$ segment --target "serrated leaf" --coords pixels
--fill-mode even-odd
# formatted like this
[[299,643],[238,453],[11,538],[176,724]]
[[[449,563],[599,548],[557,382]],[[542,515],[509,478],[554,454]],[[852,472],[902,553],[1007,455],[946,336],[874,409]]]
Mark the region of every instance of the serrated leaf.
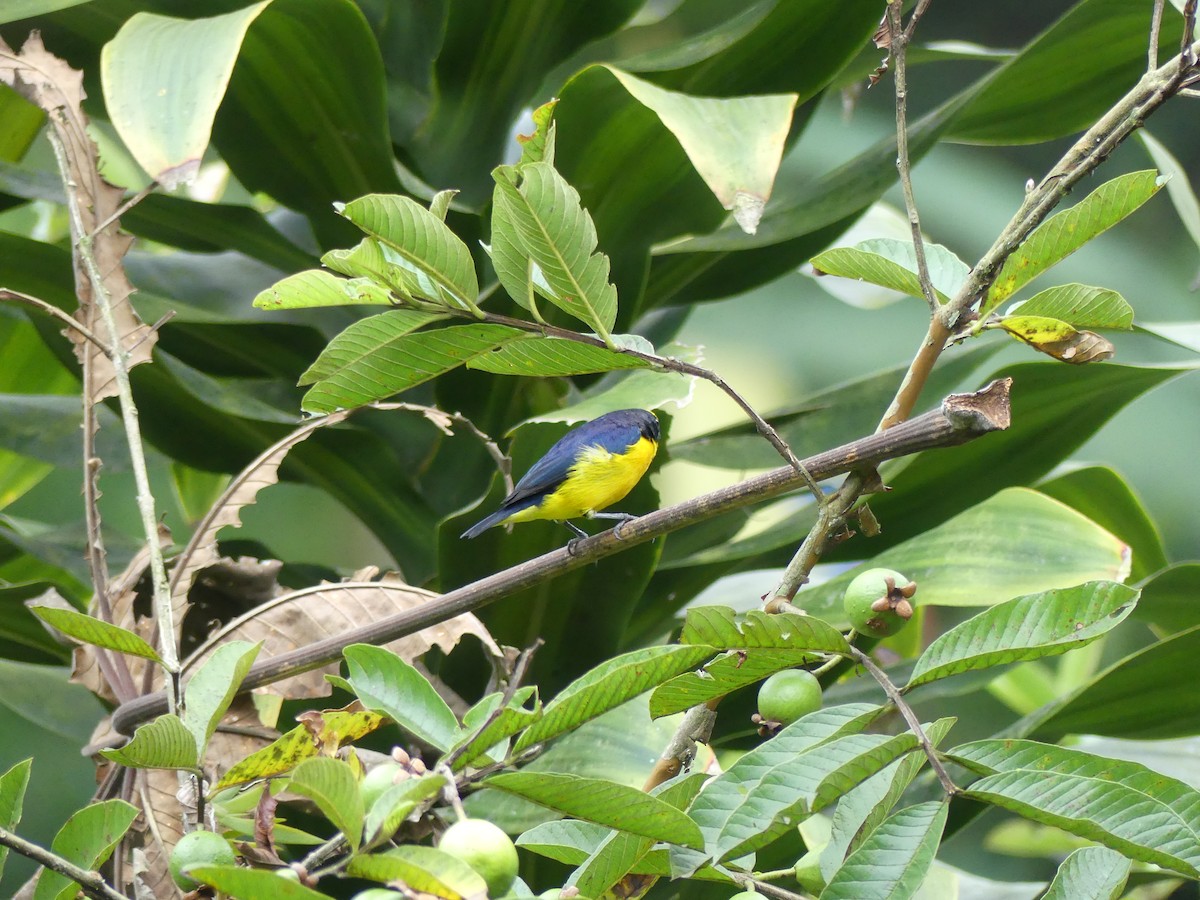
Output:
[[1130,860],[1119,853],[1103,847],[1085,847],[1074,851],[1063,861],[1049,887],[1039,900],[1073,900],[1085,897],[1091,900],[1116,900],[1123,895],[1130,870]]
[[[89,871],[95,871],[109,858],[117,844],[129,829],[138,814],[137,808],[122,800],[114,799],[88,805],[72,815],[54,837],[50,848],[53,853]],[[49,869],[41,869],[32,900],[67,900],[76,896],[80,885],[67,877]]]
[[452,744],[459,731],[459,722],[447,704],[425,678],[414,667],[386,649],[357,643],[346,648],[344,652],[349,674],[348,685],[366,707],[388,716],[420,739],[443,751]]
[[696,824],[687,815],[666,802],[634,788],[604,780],[563,774],[516,772],[496,775],[482,782],[482,786],[505,791],[570,816],[610,827],[631,834],[692,848],[702,848],[703,840]]
[[[881,238],[864,241],[851,248],[834,248],[820,253],[811,260],[813,268],[822,275],[844,277],[865,281],[924,300],[918,277],[915,251],[911,241]],[[944,246],[926,243],[924,248],[931,281],[938,299],[945,304],[953,296],[969,274],[969,266]]]
[[616,289],[609,280],[609,257],[596,251],[597,237],[590,215],[581,207],[578,193],[546,162],[528,164],[518,168],[500,167],[493,173],[497,184],[510,202],[505,208],[494,210],[493,229],[509,229],[524,250],[542,271],[549,289],[547,299],[571,315],[585,322],[606,341],[615,321],[617,305]]
[[[22,816],[24,798],[33,760],[28,758],[14,765],[0,776],[0,827],[8,831],[14,831]],[[0,845],[0,875],[2,875],[9,847]]]
[[30,610],[44,622],[66,635],[84,643],[148,659],[161,664],[161,659],[154,649],[142,638],[133,632],[74,610],[41,606],[30,606]]
[[129,743],[118,749],[100,750],[101,755],[116,763],[133,768],[161,768],[174,769],[195,768],[200,760],[197,736],[178,716],[167,714],[138,727]]
[[[455,741],[446,754],[454,757],[451,765],[452,771],[459,771],[470,766],[494,746],[525,729],[541,718],[542,708],[535,686],[517,690],[508,706],[482,728],[465,728],[466,733]],[[472,726],[470,710],[464,718],[464,726]],[[531,696],[534,702],[532,710],[525,706]]]
[[729,650],[706,664],[698,671],[677,676],[655,689],[650,699],[650,714],[653,719],[686,710],[694,706],[759,681],[776,672],[823,659],[823,654],[798,649]]
[[417,845],[406,845],[383,852],[357,856],[351,859],[346,873],[353,877],[388,883],[396,881],[404,883],[409,889],[449,900],[464,898],[476,898],[482,900],[487,896],[486,885],[482,877],[466,863],[436,848]]
[[1063,321],[1077,328],[1131,329],[1133,322],[1133,309],[1118,292],[1106,289],[1073,283],[1053,287],[1040,292],[1010,309],[1008,315],[1047,317]]
[[345,837],[353,852],[357,852],[363,834],[364,812],[363,800],[353,771],[348,763],[340,759],[325,757],[319,757],[303,761],[294,770],[288,782],[288,790],[313,800],[321,812]]
[[697,665],[714,654],[713,648],[705,646],[656,646],[633,651],[615,657],[596,667],[570,684],[545,706],[542,718],[523,733],[513,747],[516,752],[569,731],[636,696]]
[[1196,878],[1200,861],[1200,792],[1178,780],[1161,775],[1138,763],[1111,759],[1071,749],[1025,740],[988,740],[959,745],[948,752],[950,757],[977,772],[993,772],[971,785],[965,795],[993,803],[1035,821],[1054,825],[1072,834],[1093,840],[1134,859],[1155,863]]
[[450,327],[410,334],[413,327],[411,320],[395,318],[406,311],[398,310],[359,321],[334,338],[300,380],[300,384],[314,384],[302,400],[302,407],[309,412],[330,412],[340,408],[351,408],[401,392],[450,371],[508,341],[523,336],[523,332],[506,326],[490,324],[474,324]]
[[825,653],[849,654],[849,647],[844,636],[832,626],[818,618],[791,613],[767,614],[760,610],[752,610],[744,614],[737,614],[732,608],[723,606],[692,607],[687,611],[679,643],[707,645],[721,649],[773,648],[780,649],[802,649]]
[[995,279],[978,313],[984,317],[1024,285],[1136,210],[1163,186],[1154,169],[1120,175],[1102,185],[1074,206],[1056,214],[1040,225],[1008,259]]
[[220,646],[188,680],[184,688],[184,706],[181,718],[183,723],[195,738],[198,755],[202,756],[220,720],[228,708],[263,644],[244,641],[231,641]]
[[100,65],[105,104],[113,125],[140,165],[154,179],[170,190],[194,180],[210,138],[216,114],[227,87],[247,29],[268,4],[269,0],[224,15],[188,20],[140,12],[129,18],[101,52]]
[[342,710],[325,711],[319,715],[319,722],[299,725],[267,746],[251,754],[230,768],[215,785],[214,790],[292,771],[300,762],[322,753],[332,755],[340,744],[354,740],[372,731],[385,721],[385,717],[377,713],[353,708]]
[[327,271],[314,269],[304,271],[288,276],[256,295],[253,304],[258,309],[275,310],[350,305],[394,305],[395,301],[387,289],[368,278],[363,277],[341,278]]
[[410,276],[405,285],[410,295],[458,309],[477,309],[478,281],[469,249],[438,216],[410,198],[398,195],[370,194],[347,203],[340,211],[344,216],[396,254],[390,261],[407,271]]
[[705,839],[705,854],[690,854],[686,869],[680,867],[674,874],[685,875],[694,871],[709,858],[716,856],[716,848],[725,828],[749,792],[774,770],[812,749],[845,734],[853,734],[863,730],[880,714],[880,708],[867,704],[848,704],[819,710],[787,726],[772,738],[739,758],[729,769],[708,784],[692,804],[689,813],[700,827]]
[[652,368],[651,364],[639,358],[612,350],[566,339],[550,337],[532,336],[512,341],[467,361],[467,367],[497,374],[536,376],[546,377],[596,373],[623,369]]
[[387,788],[376,800],[366,812],[363,826],[364,848],[369,849],[391,838],[403,822],[421,803],[438,795],[447,783],[445,777],[438,773],[428,773],[420,777],[411,778]]
[[1104,635],[1127,617],[1137,603],[1138,591],[1114,582],[1093,582],[1079,586],[1018,597],[990,608],[939,636],[920,656],[908,684],[910,688],[955,674],[1009,663],[1058,655],[1088,644]]
[[886,819],[841,866],[820,895],[821,900],[905,900],[917,894],[932,864],[941,838],[949,807],[947,801],[930,801],[905,808]]
[[238,866],[195,866],[188,869],[188,876],[238,900],[328,900],[328,895],[303,885],[297,881],[280,877],[273,869],[250,869]]

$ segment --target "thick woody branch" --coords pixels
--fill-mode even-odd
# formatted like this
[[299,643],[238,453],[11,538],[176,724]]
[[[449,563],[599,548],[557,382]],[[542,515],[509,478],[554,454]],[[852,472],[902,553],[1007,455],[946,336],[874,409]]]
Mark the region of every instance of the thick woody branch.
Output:
[[[241,685],[247,691],[338,660],[345,647],[355,643],[385,644],[627,549],[685,527],[805,487],[805,481],[795,469],[788,465],[733,485],[644,516],[457,589],[419,607],[256,664]],[[937,409],[897,426],[803,460],[803,466],[816,480],[824,479],[928,449],[956,446],[1010,425],[1009,379],[1003,379],[976,393],[951,395]],[[114,727],[128,735],[136,725],[166,711],[165,698],[156,693],[122,705],[114,714]]]

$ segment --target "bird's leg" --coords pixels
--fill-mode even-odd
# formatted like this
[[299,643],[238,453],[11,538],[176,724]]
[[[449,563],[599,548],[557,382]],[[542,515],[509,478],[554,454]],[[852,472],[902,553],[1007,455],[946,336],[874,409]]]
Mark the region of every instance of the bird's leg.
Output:
[[589,537],[588,533],[572,523],[568,521],[562,521],[561,523],[573,532],[575,536],[571,538],[566,546],[569,555],[573,555],[575,547],[581,539]]
[[587,518],[598,519],[618,520],[613,529],[614,536],[619,540],[622,540],[621,529],[623,525],[638,518],[636,515],[621,512],[607,513],[593,512],[587,514]]

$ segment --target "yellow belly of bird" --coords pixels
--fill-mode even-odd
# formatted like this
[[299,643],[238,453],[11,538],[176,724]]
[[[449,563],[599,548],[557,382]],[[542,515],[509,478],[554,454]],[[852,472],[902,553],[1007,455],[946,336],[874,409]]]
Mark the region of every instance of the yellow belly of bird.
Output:
[[538,505],[521,511],[508,518],[509,522],[520,522],[538,519],[561,521],[586,516],[593,512],[600,511],[623,499],[644,475],[655,455],[657,443],[641,438],[621,455],[615,455],[600,447],[589,447],[572,468],[564,483]]

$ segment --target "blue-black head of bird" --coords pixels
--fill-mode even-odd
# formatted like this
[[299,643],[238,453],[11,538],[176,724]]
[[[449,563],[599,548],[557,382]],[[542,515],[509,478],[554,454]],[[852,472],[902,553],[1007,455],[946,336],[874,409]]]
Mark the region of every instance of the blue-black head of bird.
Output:
[[653,413],[640,409],[626,409],[608,413],[573,429],[551,447],[543,457],[528,470],[497,510],[463,533],[462,538],[473,538],[488,528],[505,521],[514,523],[540,519],[562,522],[580,537],[587,534],[568,520],[582,517],[626,520],[634,517],[624,513],[604,513],[600,512],[624,498],[642,478],[654,458],[660,437],[660,425]]

